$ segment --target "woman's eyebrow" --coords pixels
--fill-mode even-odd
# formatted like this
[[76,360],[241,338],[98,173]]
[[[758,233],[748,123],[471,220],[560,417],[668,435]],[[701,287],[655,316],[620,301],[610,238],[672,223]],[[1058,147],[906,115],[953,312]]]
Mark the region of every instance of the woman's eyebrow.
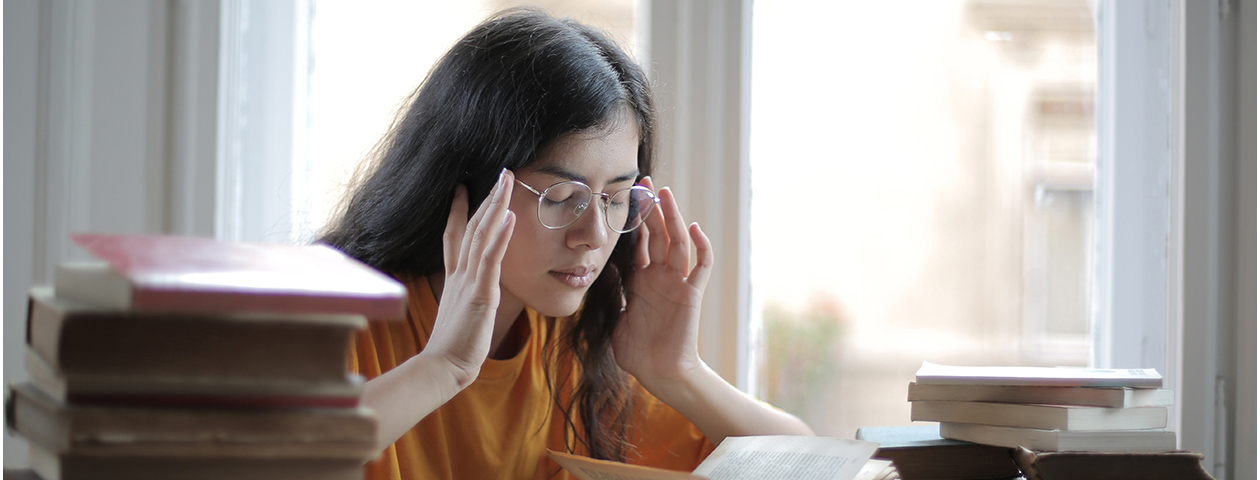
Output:
[[[538,173],[546,174],[572,181],[576,181],[589,184],[590,180],[583,176],[562,167],[556,166],[543,166],[534,171]],[[634,170],[610,179],[607,183],[611,184],[636,180],[640,172],[636,169]]]

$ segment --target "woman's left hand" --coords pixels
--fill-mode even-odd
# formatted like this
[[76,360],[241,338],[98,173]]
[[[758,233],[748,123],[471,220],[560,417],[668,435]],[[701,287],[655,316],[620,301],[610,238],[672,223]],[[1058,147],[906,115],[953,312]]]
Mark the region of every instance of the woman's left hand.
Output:
[[[639,229],[641,237],[635,255],[636,273],[627,289],[626,308],[614,334],[613,343],[616,360],[621,368],[634,376],[651,391],[653,385],[679,379],[703,366],[697,348],[699,320],[702,298],[714,261],[710,242],[697,223],[686,226],[672,192],[666,186],[657,193],[661,201]],[[696,245],[697,263],[691,267],[691,243]],[[643,185],[655,190],[650,178],[644,178]]]

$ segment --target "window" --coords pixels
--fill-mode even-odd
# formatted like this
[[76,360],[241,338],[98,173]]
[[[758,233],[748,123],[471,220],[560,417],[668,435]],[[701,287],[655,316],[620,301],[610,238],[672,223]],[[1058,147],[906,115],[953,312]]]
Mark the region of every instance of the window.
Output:
[[[367,3],[306,0],[294,2],[244,2],[235,6],[244,21],[232,24],[242,51],[229,75],[239,76],[236,98],[226,103],[241,112],[227,129],[236,155],[228,160],[230,176],[243,186],[224,190],[241,193],[228,198],[223,230],[232,238],[289,242],[313,241],[335,209],[356,170],[390,126],[395,114],[439,57],[465,32],[494,12],[519,5],[534,5],[559,16],[569,16],[604,29],[631,51],[635,48],[635,1],[625,0],[523,2],[512,0],[489,0],[466,2],[393,0]],[[273,62],[258,62],[257,58],[279,59]]]
[[1015,0],[956,0],[913,3],[914,15],[904,15],[905,3],[757,2],[753,13],[751,139],[751,257],[753,336],[754,389],[768,400],[802,417],[822,435],[850,436],[861,426],[909,423],[909,403],[899,402],[919,363],[1089,365],[1096,148],[1094,116],[1098,73],[1093,11],[1089,2],[1030,2]]

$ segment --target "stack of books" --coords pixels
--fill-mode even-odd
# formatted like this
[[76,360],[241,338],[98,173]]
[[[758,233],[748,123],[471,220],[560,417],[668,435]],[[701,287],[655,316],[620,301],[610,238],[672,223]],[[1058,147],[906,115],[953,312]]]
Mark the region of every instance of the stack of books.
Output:
[[10,426],[29,439],[31,468],[44,480],[208,478],[259,479],[361,479],[362,465],[376,455],[378,419],[360,401],[363,379],[348,372],[348,356],[354,333],[367,327],[366,318],[399,319],[405,312],[406,289],[394,280],[326,246],[300,246],[230,242],[188,237],[136,235],[75,235],[73,240],[101,261],[58,265],[53,288],[36,286],[29,291],[25,362],[31,380],[10,386]]
[[1162,388],[1162,378],[1154,369],[1104,369],[1040,367],[948,366],[924,362],[909,387],[912,420],[940,422],[941,437],[1013,448],[1023,447],[1035,451],[1075,451],[1149,453],[1170,451],[1176,448],[1175,432],[1166,431],[1168,408],[1174,401],[1173,391]]
[[1012,479],[1020,476],[1020,471],[1013,459],[1013,449],[943,438],[939,435],[938,424],[927,424],[860,427],[856,433],[856,439],[880,444],[872,458],[892,461],[902,480],[983,480]]

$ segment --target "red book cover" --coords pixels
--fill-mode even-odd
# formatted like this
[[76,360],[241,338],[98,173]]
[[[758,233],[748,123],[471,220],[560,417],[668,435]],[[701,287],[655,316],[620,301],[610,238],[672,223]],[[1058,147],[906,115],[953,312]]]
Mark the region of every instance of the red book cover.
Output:
[[404,286],[390,277],[326,245],[293,245],[226,241],[207,238],[160,235],[77,234],[70,236],[72,240],[94,256],[108,263],[108,270],[82,265],[59,265],[55,281],[56,295],[88,303],[140,312],[223,313],[258,312],[355,314],[377,319],[400,319],[405,313],[406,291]]

